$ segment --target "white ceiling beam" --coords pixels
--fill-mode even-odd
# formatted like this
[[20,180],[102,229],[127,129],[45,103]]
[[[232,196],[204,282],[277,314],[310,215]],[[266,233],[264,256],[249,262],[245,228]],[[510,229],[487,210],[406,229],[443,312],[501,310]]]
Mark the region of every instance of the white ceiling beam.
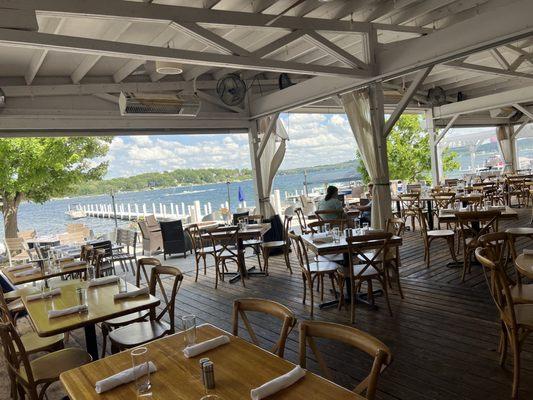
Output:
[[530,119],[533,119],[533,112],[532,112],[523,106],[517,103],[516,103],[512,105],[514,108],[520,111]]
[[[25,73],[24,77],[27,84],[31,85],[34,79],[41,67],[49,51],[45,49],[40,50],[35,50],[30,61],[28,68]],[[61,18],[53,18],[43,27],[42,31],[48,33],[52,33],[57,34],[61,29],[65,20]]]
[[245,113],[243,109],[236,106],[227,105],[218,98],[200,90],[196,90],[196,92],[195,92],[200,99],[208,102],[217,106],[225,109],[232,112],[241,114]]
[[342,63],[346,64],[358,69],[368,69],[370,66],[359,59],[338,46],[321,35],[315,31],[307,31],[304,37],[307,41],[328,54],[332,56]]
[[[101,58],[101,56],[97,55],[87,55],[71,75],[71,79],[73,83],[79,83]],[[124,23],[116,23],[110,26],[110,27],[104,34],[100,39],[105,40],[115,41],[119,39],[127,30],[132,24],[128,22]]]
[[523,121],[518,128],[513,131],[515,132],[512,132],[512,139],[514,139],[518,137],[518,134],[533,120],[530,118],[525,118],[527,119]]
[[177,62],[187,64],[235,68],[239,69],[294,73],[331,76],[345,75],[352,76],[369,76],[369,72],[342,67],[325,66],[250,57],[228,55],[143,45],[60,35],[55,35],[43,33],[0,29],[0,45],[15,47],[45,49],[57,51],[142,60],[165,61]]
[[96,93],[98,94],[94,94],[93,96],[100,99],[111,103],[115,105],[117,105],[119,101],[119,97],[106,93]]
[[458,114],[453,116],[444,129],[440,132],[439,133],[435,141],[435,146],[436,146],[440,143],[447,133],[453,126],[456,121],[459,117],[460,115]]
[[459,102],[448,104],[438,107],[434,107],[433,112],[434,118],[447,118],[457,114],[465,114],[486,111],[512,105],[516,103],[525,103],[533,101],[533,86],[528,86],[517,89],[466,100]]
[[370,79],[338,78],[315,78],[272,94],[258,98],[251,103],[251,114],[254,118],[289,109],[317,101],[338,93],[342,93],[364,86],[373,81],[390,79],[427,66],[460,58],[484,50],[510,43],[533,34],[533,24],[530,17],[533,13],[533,2],[529,0],[516,0],[511,3],[493,8],[466,20],[424,36],[399,43],[386,50],[377,50],[378,75]]
[[445,64],[447,65],[462,69],[482,72],[488,74],[501,76],[514,77],[518,77],[522,78],[533,79],[533,74],[509,70],[505,70],[497,68],[489,67],[481,65],[468,63],[464,62],[456,62],[452,61]]
[[28,10],[6,9],[0,8],[0,28],[11,29],[17,29],[35,31],[39,30],[39,27],[35,11],[30,9]]
[[383,133],[386,138],[393,128],[395,124],[402,114],[420,86],[431,71],[433,67],[428,67],[424,69],[419,71],[418,71],[415,77],[397,105],[395,109],[386,122]]
[[273,41],[257,50],[253,52],[253,55],[260,58],[264,57],[275,51],[280,49],[280,48],[289,44],[298,39],[304,35],[304,31],[296,30],[278,39]]
[[490,52],[493,57],[496,61],[504,70],[508,70],[510,69],[510,65],[503,55],[502,54],[497,48],[495,48],[490,50]]

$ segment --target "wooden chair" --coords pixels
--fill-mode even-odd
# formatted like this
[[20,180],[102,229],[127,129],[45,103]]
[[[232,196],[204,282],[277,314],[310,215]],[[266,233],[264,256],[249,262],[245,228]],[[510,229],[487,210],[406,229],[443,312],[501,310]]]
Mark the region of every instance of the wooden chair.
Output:
[[[244,240],[243,242],[244,248],[251,248],[256,256],[259,268],[262,272],[263,268],[261,262],[261,247],[264,242],[262,238],[254,238],[252,239]],[[258,214],[251,215],[247,215],[246,220],[246,224],[258,224],[262,223],[263,219],[264,219],[262,215]]]
[[315,211],[315,213],[319,221],[324,221],[329,222],[329,220],[334,219],[338,220],[345,219],[344,212],[344,210],[319,210]]
[[[102,358],[106,356],[107,338],[112,330],[128,325],[135,322],[144,321],[148,318],[150,314],[148,310],[142,310],[119,317],[108,320],[101,323],[102,339]],[[144,276],[146,285],[150,283],[147,273],[146,267],[157,267],[161,266],[161,262],[155,258],[142,258],[137,261],[136,268],[136,286],[141,288],[142,282],[142,276]]]
[[372,400],[375,399],[379,376],[392,363],[392,354],[389,348],[379,340],[369,334],[355,328],[344,325],[334,323],[318,321],[302,321],[299,325],[299,331],[300,335],[299,344],[300,367],[306,368],[307,354],[306,356],[307,345],[311,348],[313,354],[317,361],[324,376],[329,380],[333,380],[333,376],[327,366],[325,361],[316,344],[315,338],[327,339],[341,342],[367,354],[373,358],[372,366],[369,375],[364,379],[352,390],[359,395],[364,395],[366,399]]
[[[215,290],[218,286],[219,277],[224,282],[224,273],[228,271],[227,264],[228,261],[233,261],[237,266],[237,270],[239,267],[239,256],[237,246],[239,229],[236,227],[221,227],[216,231],[217,233],[226,232],[226,238],[221,238],[214,235],[213,232],[208,232],[210,237],[212,247],[215,260]],[[244,278],[241,280],[242,285],[245,286]]]
[[289,309],[283,305],[277,302],[271,300],[255,298],[245,298],[241,299],[236,299],[233,304],[233,327],[232,331],[233,335],[238,336],[239,322],[239,316],[240,316],[249,335],[252,342],[259,347],[259,341],[245,312],[257,312],[269,315],[276,318],[281,321],[282,325],[278,340],[272,349],[271,352],[283,358],[286,341],[289,334],[295,325],[297,321],[295,314]]
[[15,384],[12,393],[13,398],[20,396],[23,400],[26,396],[31,400],[42,400],[46,395],[46,391],[51,384],[59,380],[60,374],[64,372],[84,365],[92,361],[91,357],[86,351],[76,348],[68,348],[52,352],[34,359],[30,361],[24,345],[15,328],[10,322],[5,323],[0,323],[0,336],[4,351],[3,353],[6,361],[9,376]]
[[507,205],[512,206],[512,196],[516,197],[518,207],[526,206],[528,202],[529,194],[529,190],[526,184],[526,179],[518,177],[510,177],[506,179],[507,187],[507,191],[509,204]]
[[292,216],[286,215],[284,216],[283,233],[283,239],[278,241],[273,241],[263,242],[261,246],[261,250],[263,255],[263,262],[265,274],[268,275],[269,259],[271,251],[278,249],[282,249],[287,269],[289,270],[290,274],[292,274],[292,270],[289,257],[290,249],[290,240],[288,235],[292,220]]
[[498,220],[500,213],[499,211],[462,211],[456,213],[457,220],[459,227],[459,235],[462,240],[463,250],[463,263],[462,282],[465,282],[466,273],[471,271],[471,258],[479,244],[478,240],[480,236],[492,232],[498,232]]
[[314,305],[314,283],[318,278],[318,283],[321,290],[320,294],[322,301],[324,297],[324,277],[329,276],[335,296],[337,298],[337,293],[335,287],[335,280],[341,286],[342,286],[339,281],[337,268],[339,267],[336,263],[327,261],[318,261],[310,262],[305,245],[300,235],[293,234],[295,233],[290,231],[289,235],[293,248],[296,253],[302,275],[304,285],[303,296],[303,304],[305,304],[307,296],[307,289],[309,289],[311,304],[310,316],[313,317]]
[[[394,248],[389,248],[387,253],[385,266],[387,275],[387,279],[389,283],[389,287],[392,288],[392,285],[389,273],[391,270],[396,278],[396,281],[401,298],[403,299],[404,297],[401,285],[400,273],[401,261],[400,255],[399,246],[395,246]],[[405,231],[405,222],[400,218],[389,218],[386,222],[386,232],[393,233],[391,234],[395,236],[402,237]]]
[[19,237],[15,238],[5,238],[4,241],[6,248],[6,252],[8,256],[9,265],[13,267],[13,263],[22,263],[30,261],[32,258],[28,247],[25,240],[22,238]]
[[220,246],[216,245],[213,247],[210,240],[206,240],[202,238],[202,232],[197,224],[191,224],[185,229],[185,233],[189,238],[191,242],[193,253],[195,260],[195,268],[196,272],[195,277],[195,282],[197,282],[199,274],[200,266],[200,260],[203,260],[203,272],[205,276],[207,273],[207,255],[211,256],[215,258],[216,251],[220,249]]
[[409,193],[405,194],[399,194],[398,197],[400,201],[401,211],[401,217],[407,224],[407,219],[411,219],[411,229],[415,232],[415,220],[419,220],[418,222],[420,223],[419,211],[420,207],[420,193]]
[[[159,287],[164,306],[157,314],[155,307],[149,311],[149,320],[132,323],[114,330],[109,333],[113,353],[129,348],[135,347],[154,340],[175,332],[175,321],[174,317],[176,296],[183,280],[183,276],[180,270],[175,267],[157,265],[152,268],[150,278],[150,282],[149,286],[151,295],[156,296],[157,287]],[[174,277],[171,287],[170,294],[168,294],[162,282],[165,277]],[[163,317],[168,314],[169,323],[164,322]]]
[[116,243],[118,247],[113,249],[113,263],[118,261],[121,265],[123,271],[127,271],[129,266],[133,274],[135,274],[135,267],[137,260],[136,250],[137,240],[137,232],[133,230],[129,229],[118,228],[117,230]]
[[437,239],[443,239],[447,241],[451,256],[456,263],[457,261],[454,245],[455,237],[455,232],[452,230],[428,230],[426,220],[422,213],[419,209],[419,221],[421,222],[421,226],[422,234],[424,242],[424,259],[426,262],[426,268],[429,268],[430,266],[431,251],[430,250],[432,242]]
[[301,207],[297,207],[294,211],[298,220],[299,225],[301,234],[311,233],[310,232],[309,228],[307,226],[306,218],[304,213]]
[[30,239],[32,239],[36,237],[36,231],[35,229],[31,229],[33,230],[20,231],[17,233],[17,237],[24,239],[26,241]]
[[442,222],[446,223],[447,229],[450,229],[450,220],[445,218],[441,214],[441,210],[449,209],[454,207],[455,201],[455,193],[451,192],[441,192],[439,193],[435,193],[431,195],[433,199],[435,205],[434,214],[436,216],[438,229],[440,229],[440,225]]
[[500,315],[500,319],[502,328],[500,344],[501,350],[500,365],[503,367],[505,363],[507,354],[508,346],[511,346],[514,359],[513,372],[512,399],[517,399],[520,379],[520,355],[524,341],[529,334],[533,329],[533,304],[514,304],[513,299],[507,278],[502,266],[497,259],[493,258],[489,249],[479,247],[475,251],[476,258],[482,265],[489,290]]
[[94,249],[92,252],[92,256],[91,263],[95,270],[95,277],[101,277],[113,275],[116,273],[115,269],[112,263],[105,260],[106,254],[105,249]]
[[[345,280],[349,277],[349,293],[351,293],[350,310],[350,321],[353,325],[355,318],[355,309],[356,297],[363,283],[367,283],[367,290],[368,300],[374,304],[373,287],[374,280],[379,282],[385,295],[386,300],[390,315],[392,316],[392,311],[388,291],[388,284],[384,264],[385,258],[388,251],[388,244],[392,236],[390,232],[371,232],[364,235],[354,236],[346,238],[348,246],[349,262],[348,268],[339,270],[340,277],[339,282],[343,285]],[[339,310],[344,304],[344,299],[342,296],[339,305]],[[343,289],[341,285],[341,293],[343,293]]]

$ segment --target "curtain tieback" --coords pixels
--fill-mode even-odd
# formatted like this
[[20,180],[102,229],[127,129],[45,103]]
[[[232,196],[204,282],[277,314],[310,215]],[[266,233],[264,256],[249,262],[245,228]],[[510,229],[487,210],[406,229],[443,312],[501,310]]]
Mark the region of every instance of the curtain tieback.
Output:
[[263,203],[268,202],[270,201],[270,197],[262,197],[264,198],[259,198],[259,201]]

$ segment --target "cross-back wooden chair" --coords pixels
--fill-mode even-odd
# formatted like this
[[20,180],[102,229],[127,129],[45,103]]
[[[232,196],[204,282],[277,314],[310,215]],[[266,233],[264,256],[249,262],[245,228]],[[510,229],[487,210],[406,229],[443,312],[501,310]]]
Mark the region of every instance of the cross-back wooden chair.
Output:
[[508,193],[509,205],[510,207],[512,204],[512,196],[516,197],[518,207],[524,206],[528,203],[529,191],[528,187],[526,184],[526,179],[518,177],[508,177],[507,180],[507,189]]
[[419,220],[421,224],[421,228],[424,245],[424,259],[426,262],[426,268],[429,268],[430,266],[431,251],[430,250],[432,242],[437,239],[444,239],[447,243],[453,260],[457,262],[454,243],[455,239],[455,233],[453,230],[447,229],[428,230],[426,220],[422,213],[419,209]]
[[479,244],[479,237],[488,233],[498,231],[498,221],[500,212],[495,210],[496,211],[462,211],[456,213],[457,221],[459,228],[459,234],[462,241],[463,249],[463,263],[462,282],[464,282],[466,277],[466,273],[471,271],[471,258]]
[[294,209],[295,214],[298,220],[299,225],[301,234],[311,233],[307,225],[306,217],[301,207],[298,207]]
[[290,232],[289,237],[293,246],[292,246],[296,254],[300,268],[304,285],[303,290],[303,304],[305,304],[307,296],[307,288],[309,291],[311,306],[310,314],[313,318],[314,304],[314,286],[315,280],[317,280],[321,291],[320,292],[321,299],[323,300],[324,296],[324,277],[328,276],[330,279],[335,297],[337,297],[337,292],[335,289],[335,281],[339,286],[342,286],[338,277],[338,264],[326,260],[322,261],[315,260],[317,261],[310,262],[305,245],[301,236]]
[[[367,291],[368,299],[372,304],[374,303],[373,288],[373,281],[379,281],[385,296],[390,315],[392,316],[392,311],[389,298],[387,276],[384,265],[389,246],[389,242],[393,235],[388,232],[370,232],[364,235],[353,236],[346,239],[348,245],[349,265],[347,269],[339,269],[340,277],[339,282],[342,284],[349,277],[350,291],[352,298],[350,302],[350,322],[354,324],[355,316],[355,309],[356,297],[363,283],[367,283]],[[344,299],[342,296],[339,305],[340,309],[344,303]],[[343,293],[342,286],[341,293]]]
[[[132,313],[101,322],[102,340],[102,358],[105,357],[107,349],[107,340],[109,333],[113,330],[130,324],[135,322],[144,321],[149,317],[149,310],[143,310]],[[150,280],[147,271],[147,267],[151,267],[153,268],[161,266],[161,263],[159,259],[151,257],[145,257],[137,260],[136,267],[136,281],[135,286],[140,287],[146,285],[150,285]],[[144,276],[145,283],[141,282]],[[164,301],[168,301],[167,296]]]
[[[214,231],[208,231],[215,260],[215,289],[217,288],[219,279],[224,280],[224,273],[228,271],[227,264],[228,261],[233,261],[239,269],[239,256],[237,246],[239,238],[239,227],[221,227]],[[216,234],[221,232],[225,233],[224,237],[217,236]],[[240,279],[243,286],[245,286],[245,279]]]
[[[202,231],[197,224],[192,224],[185,230],[185,234],[189,236],[192,246],[192,248],[195,260],[195,267],[196,271],[195,276],[195,282],[197,282],[199,274],[200,266],[200,260],[204,261],[203,262],[203,272],[205,276],[207,273],[207,255],[214,257],[216,252],[212,245],[210,240],[208,238],[207,240],[202,237]],[[216,246],[217,250],[219,247],[217,244]]]
[[398,196],[400,202],[401,210],[401,216],[407,224],[407,219],[411,219],[411,229],[415,232],[415,221],[419,219],[420,199],[420,192],[416,193],[412,193],[400,194]]
[[252,341],[255,345],[260,346],[259,341],[247,316],[246,312],[254,312],[266,314],[276,318],[282,323],[278,340],[272,349],[271,352],[283,358],[287,338],[297,321],[295,314],[287,307],[277,302],[271,300],[256,298],[244,298],[242,299],[236,299],[233,304],[233,327],[232,331],[233,335],[238,336],[239,328],[239,316],[242,321]]
[[446,223],[447,229],[450,229],[450,221],[445,218],[442,218],[441,214],[441,210],[452,209],[455,203],[455,192],[442,192],[438,193],[431,194],[435,205],[434,212],[437,219],[437,225],[439,230],[442,222]]
[[[400,273],[401,261],[400,255],[399,246],[397,246],[388,249],[385,266],[387,275],[387,279],[389,283],[389,286],[392,290],[392,285],[389,273],[392,271],[396,279],[396,281],[401,298],[403,299],[404,297],[401,285]],[[389,218],[386,222],[386,232],[388,232],[395,236],[403,237],[405,230],[405,222],[400,218]]]
[[127,229],[119,228],[117,231],[116,243],[119,247],[113,249],[113,262],[119,262],[121,266],[123,271],[127,271],[129,267],[134,275],[135,273],[135,266],[137,259],[136,251],[137,243],[137,232],[131,229]]
[[292,270],[289,257],[290,249],[290,240],[288,235],[291,225],[292,220],[292,216],[286,214],[284,217],[283,228],[283,236],[282,240],[275,241],[271,241],[263,242],[261,246],[261,250],[263,255],[264,271],[268,276],[269,258],[272,250],[281,249],[283,253],[287,269],[289,270],[290,274],[292,274]]
[[26,240],[32,239],[36,237],[36,233],[37,234],[35,229],[30,229],[32,230],[19,231],[17,234],[18,237],[23,239]]
[[490,293],[499,312],[502,329],[500,344],[500,365],[503,367],[505,363],[507,354],[508,346],[511,346],[514,359],[513,370],[512,398],[517,400],[520,377],[520,354],[525,340],[533,329],[533,304],[515,304],[513,300],[509,283],[503,267],[491,253],[489,249],[479,247],[475,251],[475,256],[482,266]]
[[369,374],[352,390],[359,395],[364,395],[366,399],[371,400],[375,399],[379,376],[391,363],[393,358],[392,353],[386,345],[376,338],[367,333],[353,327],[334,323],[318,321],[302,321],[299,325],[299,332],[300,336],[299,345],[299,350],[300,366],[306,369],[307,353],[307,346],[309,346],[320,367],[323,375],[330,380],[334,379],[316,343],[315,338],[326,339],[332,340],[343,343],[367,354],[373,358],[372,366]]
[[[155,308],[150,309],[149,320],[132,323],[114,330],[109,333],[109,338],[112,345],[112,352],[120,351],[124,349],[135,347],[162,337],[175,332],[175,303],[177,294],[183,280],[182,272],[176,267],[158,265],[152,268],[150,278],[149,290],[150,294],[157,297],[162,297],[163,302],[163,306],[159,311]],[[162,282],[164,277],[173,277],[173,281],[168,292]],[[168,323],[163,320],[164,316],[168,318]],[[159,288],[159,296],[157,294],[157,288]]]
[[9,374],[15,384],[12,393],[13,398],[17,399],[19,395],[23,400],[26,396],[31,400],[40,400],[44,399],[46,395],[46,391],[51,384],[59,380],[59,375],[64,372],[79,367],[92,361],[91,357],[86,351],[76,348],[71,348],[63,349],[41,356],[30,361],[28,355],[20,338],[15,328],[10,322],[5,323],[0,323],[0,336],[4,351],[3,352]]

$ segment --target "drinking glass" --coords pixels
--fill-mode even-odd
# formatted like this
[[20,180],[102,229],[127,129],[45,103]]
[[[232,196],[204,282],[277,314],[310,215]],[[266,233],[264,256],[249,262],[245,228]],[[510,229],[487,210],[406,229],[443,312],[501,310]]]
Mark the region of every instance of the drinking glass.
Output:
[[186,315],[181,318],[182,322],[183,331],[185,332],[185,339],[187,343],[187,346],[195,345],[196,341],[196,316],[194,315]]
[[78,289],[77,287],[78,302],[80,306],[88,306],[87,299],[87,288],[83,287],[79,287]]
[[89,265],[88,267],[87,265],[86,276],[88,282],[89,280],[89,282],[95,279],[95,269],[93,265]]
[[330,224],[328,223],[324,223],[324,230],[326,234],[329,234],[330,230]]
[[338,227],[334,227],[332,231],[333,237],[333,239],[335,243],[339,243],[340,241],[340,231]]
[[363,223],[362,227],[364,232],[367,232],[369,229],[369,223],[365,222],[366,223]]
[[121,273],[123,274],[118,274],[119,280],[118,278],[117,282],[119,293],[125,293],[128,291],[127,288],[126,273]]
[[144,397],[151,396],[151,390],[150,373],[149,364],[148,349],[145,347],[140,347],[131,351],[132,364],[134,369],[135,383],[138,397]]

